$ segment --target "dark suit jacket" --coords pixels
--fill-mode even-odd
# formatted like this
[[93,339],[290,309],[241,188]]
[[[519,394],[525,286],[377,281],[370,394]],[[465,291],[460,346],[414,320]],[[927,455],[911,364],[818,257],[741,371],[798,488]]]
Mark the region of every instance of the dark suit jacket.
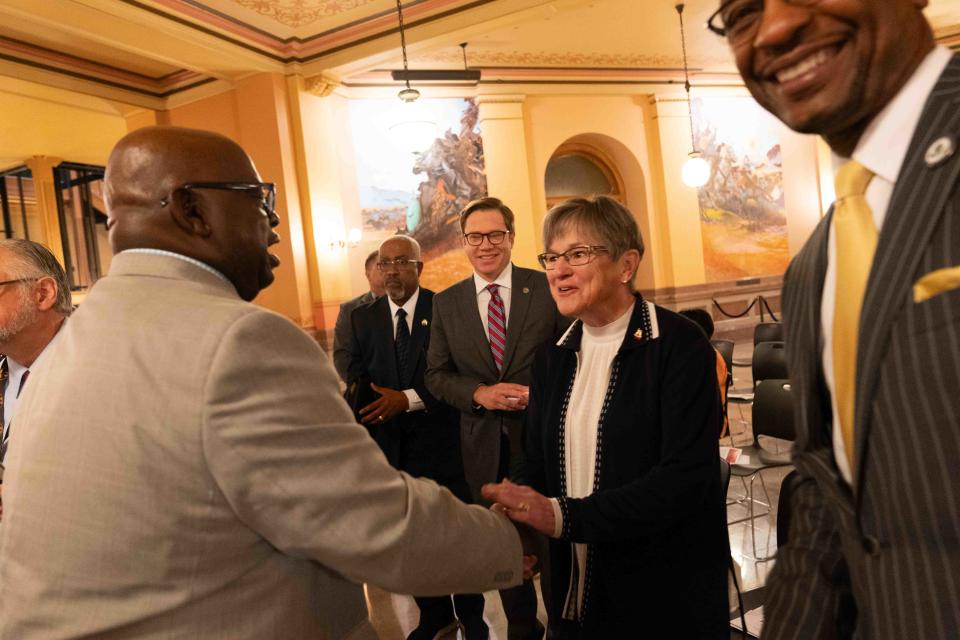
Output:
[[721,493],[717,436],[724,417],[716,387],[715,352],[701,330],[692,322],[666,309],[655,308],[660,335],[653,337],[645,302],[639,295],[627,332],[614,362],[610,388],[595,391],[607,394],[606,410],[599,427],[595,493],[582,499],[566,498],[562,412],[576,372],[583,326],[577,320],[561,344],[546,345],[536,354],[525,435],[525,458],[520,479],[548,497],[559,497],[564,515],[563,537],[550,541],[552,616],[559,616],[568,592],[571,566],[571,542],[589,544],[583,629],[585,638],[634,638],[642,630],[651,637],[729,638],[726,575],[729,557],[724,505]]
[[346,382],[348,369],[350,364],[351,328],[351,315],[354,309],[366,304],[373,302],[376,298],[370,290],[341,304],[335,324],[333,350],[333,362],[338,375]]
[[497,371],[479,313],[473,275],[434,296],[433,327],[425,381],[430,392],[440,400],[459,410],[464,469],[467,481],[476,500],[483,503],[480,493],[481,484],[497,481],[500,463],[500,434],[505,431],[511,442],[511,458],[519,459],[522,449],[521,439],[523,412],[474,411],[472,396],[478,385],[506,382],[528,385],[534,352],[544,342],[555,339],[568,323],[558,312],[543,273],[513,266],[511,300],[507,329],[507,338],[502,370]]
[[820,315],[830,216],[824,219],[788,269],[784,287],[785,338],[796,406],[797,441],[794,456],[799,478],[794,493],[788,545],[779,550],[765,606],[764,638],[956,638],[960,630],[960,492],[955,483],[960,455],[960,289],[949,290],[915,304],[911,286],[926,273],[960,265],[960,195],[957,191],[960,153],[929,167],[924,154],[935,140],[948,135],[956,146],[960,135],[960,59],[954,56],[929,98],[894,189],[865,293],[858,347],[854,463],[855,494],[840,478],[832,453],[832,413],[820,358],[822,342]]
[[[412,320],[409,354],[414,371],[412,386],[425,404],[425,410],[404,413],[382,424],[367,427],[392,465],[415,476],[429,477],[452,489],[461,499],[470,500],[463,483],[462,464],[460,458],[459,433],[456,412],[436,399],[423,384],[427,350],[430,340],[430,328],[434,293],[421,287]],[[402,390],[395,354],[393,323],[388,298],[384,295],[372,303],[356,308],[352,315],[352,356],[348,371],[348,384],[358,380],[362,387],[358,408],[374,400],[378,395],[369,388],[369,382],[396,390]]]

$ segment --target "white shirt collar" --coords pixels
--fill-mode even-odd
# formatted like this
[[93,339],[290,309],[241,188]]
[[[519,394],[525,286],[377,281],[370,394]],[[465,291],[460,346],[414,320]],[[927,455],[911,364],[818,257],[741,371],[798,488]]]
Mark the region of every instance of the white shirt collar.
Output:
[[416,306],[419,297],[420,287],[415,291],[402,307],[398,305],[391,299],[387,296],[388,303],[391,313],[391,317],[395,319],[398,309],[402,308],[406,311],[407,323],[412,323]]
[[473,274],[477,296],[491,284],[496,284],[500,287],[509,290],[512,284],[512,263],[508,263],[497,279],[492,282],[488,282],[476,273]]
[[881,178],[892,184],[896,181],[923,111],[926,101],[950,60],[953,54],[949,49],[938,45],[924,59],[914,73],[897,94],[869,124],[852,154],[852,158]]
[[205,263],[195,259],[178,253],[165,250],[150,248],[133,248],[125,250],[119,253],[135,253],[151,255],[164,256],[176,258],[194,265],[214,275],[230,285],[232,288],[234,285],[221,272]]

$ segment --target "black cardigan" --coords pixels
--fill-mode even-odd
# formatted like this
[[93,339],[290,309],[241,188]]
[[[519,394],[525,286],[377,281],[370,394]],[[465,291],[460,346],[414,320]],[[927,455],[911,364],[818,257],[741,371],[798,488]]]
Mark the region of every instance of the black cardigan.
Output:
[[654,334],[646,303],[638,294],[628,329],[613,364],[612,389],[595,391],[608,394],[608,403],[599,428],[595,492],[582,499],[564,498],[563,433],[562,415],[576,369],[583,325],[577,320],[559,344],[544,345],[535,359],[524,437],[526,460],[520,479],[548,497],[559,497],[564,517],[563,537],[550,543],[551,587],[550,624],[559,621],[569,584],[572,542],[590,544],[581,631],[588,638],[645,637],[646,633],[669,632],[669,637],[698,638],[729,637],[726,576],[730,552],[721,493],[717,434],[723,419],[715,370],[715,351],[697,326],[675,313],[656,306],[658,336]]

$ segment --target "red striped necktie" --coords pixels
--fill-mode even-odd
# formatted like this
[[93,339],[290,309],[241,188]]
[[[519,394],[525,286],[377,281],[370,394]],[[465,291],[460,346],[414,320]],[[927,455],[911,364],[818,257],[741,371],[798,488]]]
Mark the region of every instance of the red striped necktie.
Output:
[[506,338],[506,319],[504,303],[499,293],[499,285],[491,284],[486,287],[491,296],[488,305],[488,333],[491,352],[498,371],[502,370]]

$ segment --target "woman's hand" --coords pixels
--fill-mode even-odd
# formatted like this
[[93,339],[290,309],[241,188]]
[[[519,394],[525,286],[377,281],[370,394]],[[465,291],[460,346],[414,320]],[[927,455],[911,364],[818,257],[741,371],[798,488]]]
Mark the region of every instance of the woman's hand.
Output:
[[482,493],[483,497],[499,506],[497,510],[501,511],[514,521],[527,525],[549,537],[554,537],[556,521],[552,504],[550,500],[530,487],[516,484],[506,479],[499,484],[487,484],[482,487]]

